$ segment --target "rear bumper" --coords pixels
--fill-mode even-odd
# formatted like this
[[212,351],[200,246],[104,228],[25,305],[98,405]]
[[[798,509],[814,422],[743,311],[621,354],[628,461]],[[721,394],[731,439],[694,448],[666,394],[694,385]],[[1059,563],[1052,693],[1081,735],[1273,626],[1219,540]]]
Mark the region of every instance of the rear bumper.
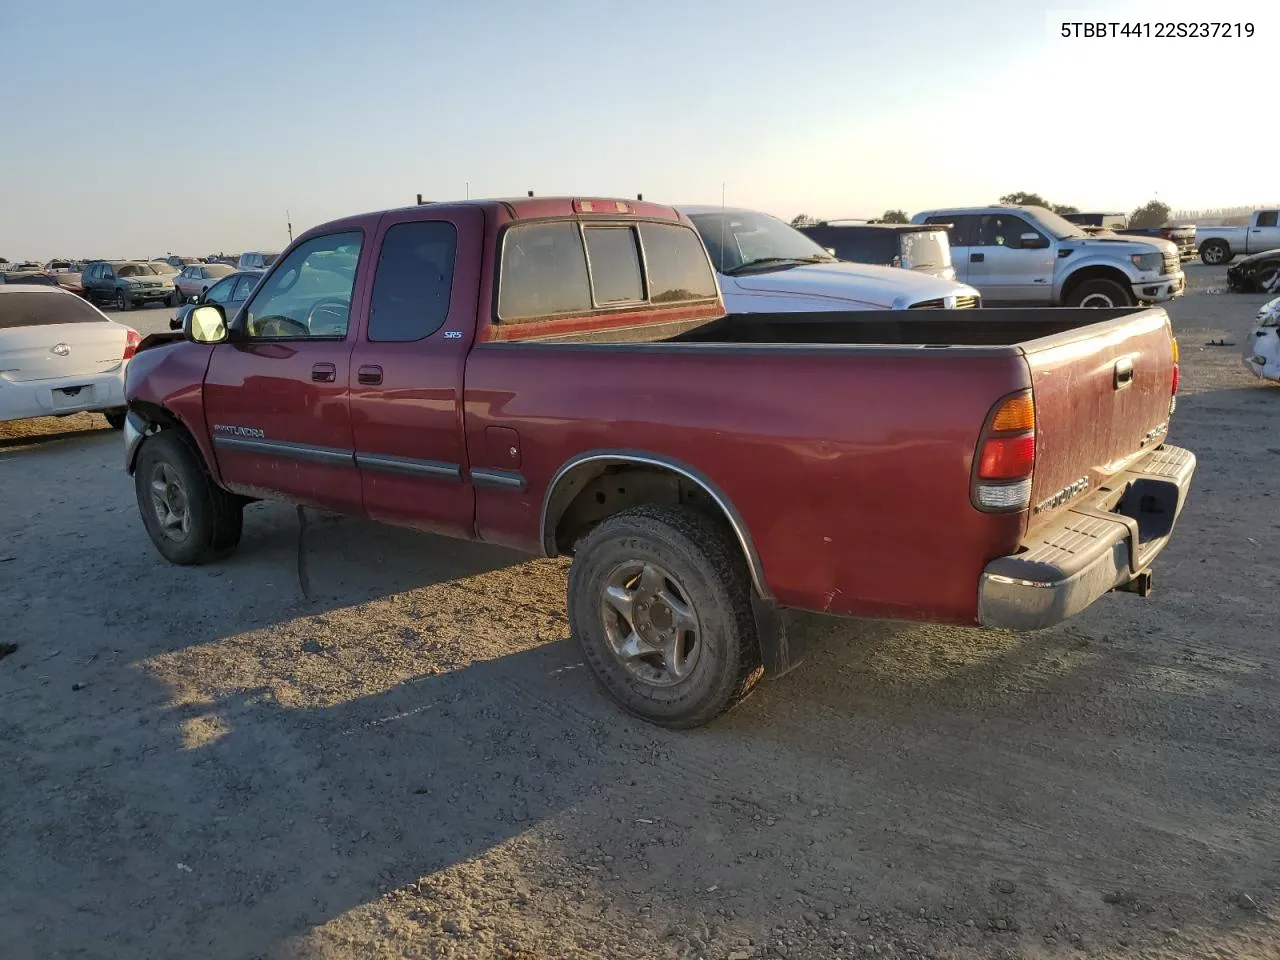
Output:
[[0,382],[0,421],[50,416],[59,416],[82,412],[123,408],[125,404],[124,393],[124,363],[115,370],[105,373],[50,379],[10,382]]
[[986,566],[979,583],[979,622],[985,627],[1032,631],[1051,626],[1082,612],[1103,594],[1129,584],[1146,572],[1169,540],[1187,495],[1197,459],[1189,450],[1166,445],[1111,479],[1091,502],[1069,510],[1029,536],[1016,554],[996,559]]

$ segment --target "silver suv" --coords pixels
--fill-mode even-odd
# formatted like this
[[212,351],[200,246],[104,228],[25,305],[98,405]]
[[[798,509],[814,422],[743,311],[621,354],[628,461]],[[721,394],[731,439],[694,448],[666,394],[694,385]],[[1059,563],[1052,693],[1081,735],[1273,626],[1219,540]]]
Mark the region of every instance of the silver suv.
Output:
[[1132,306],[1140,302],[1161,302],[1182,295],[1186,283],[1176,245],[1167,240],[1113,235],[1091,236],[1075,224],[1045,208],[1032,206],[995,206],[922,211],[911,222],[947,225],[957,280],[979,289],[985,303],[1110,307]]

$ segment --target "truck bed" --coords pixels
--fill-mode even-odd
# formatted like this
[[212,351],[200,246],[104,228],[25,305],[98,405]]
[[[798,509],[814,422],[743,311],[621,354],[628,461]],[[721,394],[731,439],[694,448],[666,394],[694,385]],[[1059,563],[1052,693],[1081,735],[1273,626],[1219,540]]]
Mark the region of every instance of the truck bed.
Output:
[[1152,307],[1107,309],[1030,307],[1026,308],[986,308],[958,311],[860,311],[809,313],[758,313],[729,315],[668,338],[667,343],[806,344],[930,347],[1010,347],[1074,332],[1088,337],[1087,327],[1152,311]]
[[[468,449],[484,450],[493,429],[514,429],[523,439],[519,472],[533,494],[522,498],[477,491],[475,528],[481,538],[525,549],[540,542],[541,492],[565,463],[585,452],[599,459],[624,450],[679,463],[707,479],[740,513],[755,542],[769,586],[781,604],[836,613],[973,622],[977,617],[975,584],[989,560],[1015,552],[1024,537],[1069,509],[1064,489],[1098,490],[1108,478],[1151,449],[1168,417],[1173,361],[1167,315],[1159,308],[1125,310],[1025,308],[951,311],[749,314],[503,343],[477,343],[468,358],[465,397]],[[999,399],[1029,388],[1035,395],[1037,452],[1030,502],[1040,508],[1015,514],[982,513],[971,505],[971,473],[981,428]],[[1115,388],[1116,365],[1131,362],[1133,379]]]

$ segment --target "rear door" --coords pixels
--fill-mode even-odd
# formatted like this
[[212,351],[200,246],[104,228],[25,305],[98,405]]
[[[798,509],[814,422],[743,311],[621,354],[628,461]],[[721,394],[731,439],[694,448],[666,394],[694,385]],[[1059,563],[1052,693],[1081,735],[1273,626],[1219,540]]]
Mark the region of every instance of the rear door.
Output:
[[[970,270],[974,263],[982,263],[983,257],[979,247],[982,217],[975,215],[942,215],[929,216],[925,222],[931,224],[946,225],[953,264],[957,281],[979,286],[970,279]],[[985,299],[986,291],[979,288]]]
[[[1037,425],[1035,469],[1033,479],[1031,525],[1038,523],[1060,508],[1036,506],[1084,478],[1093,491],[1134,458],[1157,447],[1168,429],[1174,374],[1173,345],[1168,318],[1163,310],[1096,310],[1077,309],[1082,326],[1065,334],[1026,344],[1034,395]],[[1086,326],[1091,315],[1098,315],[1101,322]]]
[[[214,346],[204,384],[204,409],[222,479],[227,486],[247,495],[273,497],[348,513],[361,511],[360,481],[355,469],[348,383],[354,330],[351,322],[358,264],[364,244],[364,230],[351,228],[301,242],[255,291],[234,322],[237,339]],[[237,278],[220,281],[232,288]]]
[[425,219],[420,208],[384,216],[375,242],[376,260],[366,322],[354,347],[350,383],[355,455],[361,480],[365,512],[373,518],[457,537],[473,537],[475,499],[473,487],[466,481],[468,459],[462,427],[463,372],[474,333],[478,304],[484,220],[479,208],[460,208]]

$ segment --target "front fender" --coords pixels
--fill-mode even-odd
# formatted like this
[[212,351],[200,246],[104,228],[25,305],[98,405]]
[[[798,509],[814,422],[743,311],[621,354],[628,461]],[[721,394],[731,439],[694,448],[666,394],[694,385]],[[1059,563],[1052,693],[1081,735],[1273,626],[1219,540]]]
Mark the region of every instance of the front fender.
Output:
[[1127,260],[1122,261],[1115,258],[1095,254],[1086,256],[1078,260],[1073,257],[1068,263],[1067,271],[1063,273],[1061,282],[1058,286],[1064,286],[1071,277],[1083,269],[1092,268],[1108,268],[1125,276],[1129,283],[1135,283],[1142,282],[1144,278],[1140,272]]

